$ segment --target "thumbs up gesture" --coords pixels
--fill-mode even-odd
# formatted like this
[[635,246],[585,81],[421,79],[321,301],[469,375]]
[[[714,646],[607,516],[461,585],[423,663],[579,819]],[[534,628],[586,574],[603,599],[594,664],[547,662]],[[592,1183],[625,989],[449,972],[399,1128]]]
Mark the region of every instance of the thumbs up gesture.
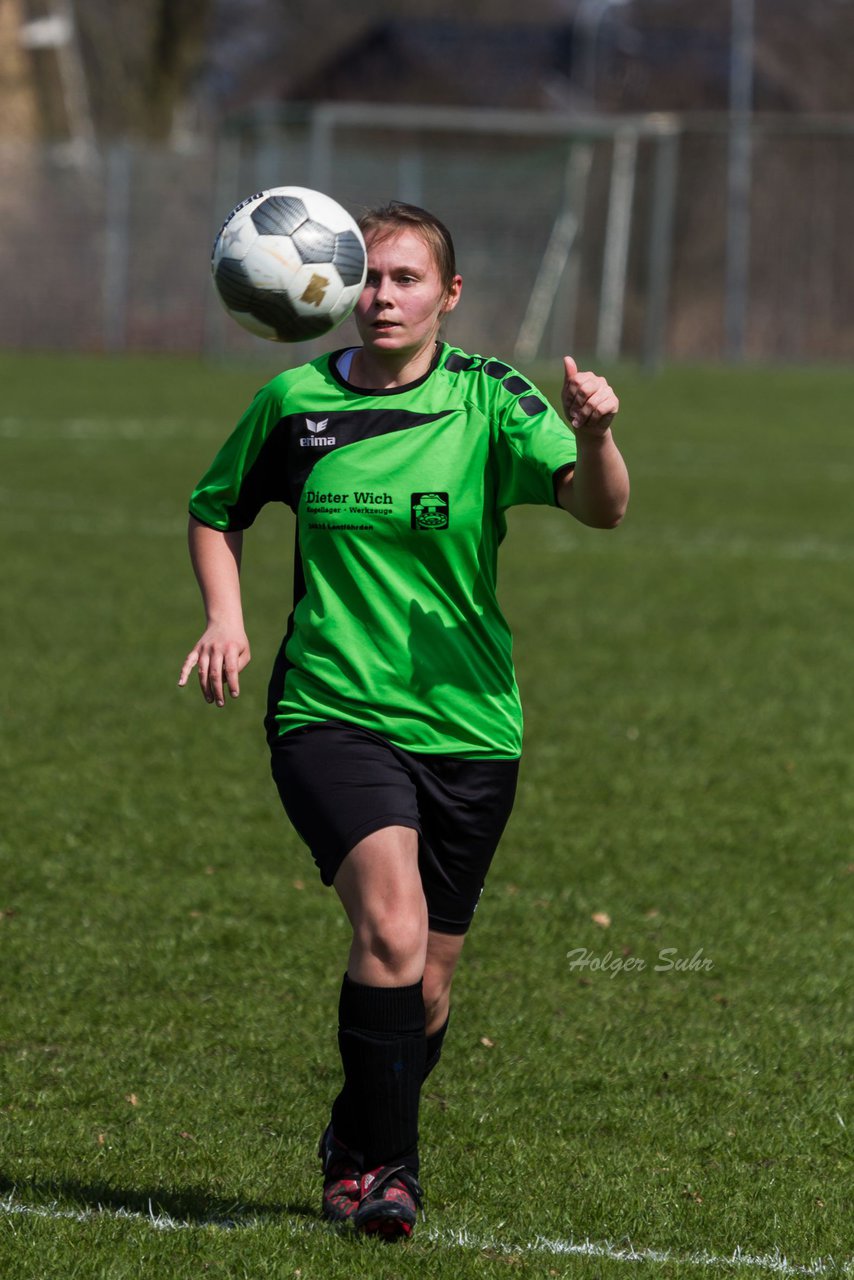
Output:
[[577,364],[570,355],[564,358],[565,375],[561,398],[565,416],[576,434],[605,435],[619,409],[619,400],[605,378],[590,371],[579,371]]

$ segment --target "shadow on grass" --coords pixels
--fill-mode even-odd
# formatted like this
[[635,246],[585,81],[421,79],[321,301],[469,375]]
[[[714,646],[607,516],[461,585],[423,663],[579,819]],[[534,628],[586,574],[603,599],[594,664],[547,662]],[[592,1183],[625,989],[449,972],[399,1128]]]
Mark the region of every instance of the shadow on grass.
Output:
[[33,1209],[43,1211],[48,1203],[61,1205],[63,1211],[108,1212],[158,1220],[170,1219],[175,1225],[214,1226],[225,1228],[239,1228],[259,1219],[270,1221],[280,1218],[300,1218],[310,1221],[320,1221],[320,1213],[315,1207],[302,1203],[261,1203],[222,1199],[200,1188],[166,1189],[161,1187],[146,1189],[125,1189],[105,1184],[55,1180],[14,1182],[0,1173],[0,1195],[18,1197],[26,1193],[34,1199]]

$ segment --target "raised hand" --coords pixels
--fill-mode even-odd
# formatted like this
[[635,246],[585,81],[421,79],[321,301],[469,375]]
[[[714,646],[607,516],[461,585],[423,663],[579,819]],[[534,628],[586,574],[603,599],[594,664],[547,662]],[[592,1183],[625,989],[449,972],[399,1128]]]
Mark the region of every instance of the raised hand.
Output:
[[607,380],[591,371],[579,371],[575,360],[567,355],[564,359],[565,378],[561,396],[564,412],[573,430],[590,434],[603,435],[608,431],[619,408],[619,400]]

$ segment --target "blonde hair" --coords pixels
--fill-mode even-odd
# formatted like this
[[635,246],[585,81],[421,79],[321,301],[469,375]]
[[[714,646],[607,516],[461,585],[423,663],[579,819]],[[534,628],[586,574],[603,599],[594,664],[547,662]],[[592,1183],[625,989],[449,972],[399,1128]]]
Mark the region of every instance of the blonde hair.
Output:
[[438,218],[424,209],[408,203],[394,201],[367,211],[359,220],[359,226],[366,239],[370,236],[378,236],[381,240],[406,228],[415,231],[425,242],[432,255],[445,291],[450,292],[454,278],[457,274],[454,244],[449,230]]

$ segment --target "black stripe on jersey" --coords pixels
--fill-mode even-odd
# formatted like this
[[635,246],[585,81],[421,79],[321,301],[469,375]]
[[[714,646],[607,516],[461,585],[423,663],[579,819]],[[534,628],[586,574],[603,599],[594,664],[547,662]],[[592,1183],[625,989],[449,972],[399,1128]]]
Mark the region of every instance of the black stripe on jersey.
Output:
[[529,416],[534,416],[545,411],[547,407],[546,403],[538,396],[532,394],[520,397],[518,403],[520,408]]
[[268,743],[272,746],[278,735],[275,718],[279,703],[282,697],[287,674],[292,666],[286,655],[286,649],[294,631],[294,617],[297,606],[307,592],[299,540],[298,528],[295,532],[293,566],[293,602],[284,637],[275,660],[268,687],[265,727]]
[[481,357],[475,356],[463,356],[453,351],[448,357],[445,363],[445,369],[451,372],[458,372],[469,371],[480,367],[482,363]]
[[518,405],[527,416],[534,416],[545,411],[548,406],[538,395],[534,394],[530,383],[513,371],[511,367],[497,360],[486,360],[480,356],[465,356],[456,352],[451,352],[445,362],[444,368],[452,373],[465,372],[481,372],[495,379],[502,379],[502,386],[511,394],[519,397]]
[[264,503],[277,501],[284,502],[296,513],[304,486],[315,464],[330,453],[342,447],[425,425],[449,416],[451,409],[432,414],[420,414],[396,408],[333,411],[319,411],[313,416],[305,412],[283,417],[268,435],[252,465],[244,475],[237,500],[227,509],[229,530],[249,528]]
[[251,467],[243,476],[236,501],[225,508],[227,514],[229,531],[248,528],[253,522],[263,505],[268,502],[288,502],[286,480],[288,472],[286,436],[280,432],[281,421],[269,434]]

